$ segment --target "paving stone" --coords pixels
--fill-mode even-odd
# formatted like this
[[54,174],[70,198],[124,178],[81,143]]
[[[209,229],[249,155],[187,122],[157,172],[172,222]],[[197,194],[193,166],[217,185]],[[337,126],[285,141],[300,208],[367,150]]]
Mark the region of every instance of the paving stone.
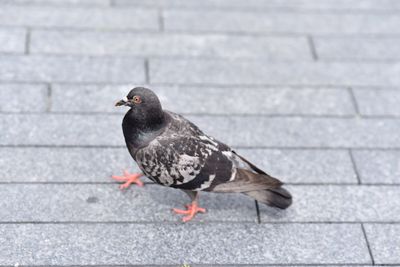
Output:
[[314,186],[310,185],[304,186],[289,186],[288,184],[287,188],[293,195],[293,205],[284,211],[269,207],[265,205],[259,205],[260,209],[261,222],[279,221],[292,222],[313,222],[317,221],[324,222],[358,222],[362,221],[377,222],[391,222],[400,220],[400,208],[398,204],[400,201],[400,187],[396,186],[370,186],[348,185],[336,185]]
[[[355,113],[349,92],[344,88],[331,89],[323,88],[318,89],[306,88],[301,89],[280,87],[258,88],[228,87],[230,88],[181,86],[149,86],[156,92],[165,108],[183,114],[280,114],[294,114],[331,115],[351,115]],[[111,101],[115,102],[127,94],[131,88],[126,85],[84,85],[80,86],[74,85],[53,85],[52,90],[52,110],[59,112],[126,112],[126,109],[116,108]]]
[[347,12],[327,13],[295,12],[291,11],[285,12],[273,10],[261,12],[255,12],[204,10],[167,10],[163,13],[164,19],[164,26],[166,30],[198,32],[225,32],[266,33],[326,34],[330,33],[351,34],[392,34],[399,33],[400,29],[398,26],[400,22],[400,17],[395,13],[361,13]]
[[393,151],[361,150],[357,150],[352,152],[357,168],[362,183],[375,184],[400,184],[400,151]]
[[365,228],[367,236],[372,252],[374,259],[376,264],[400,264],[400,224],[365,224]]
[[334,86],[343,85],[358,85],[371,86],[390,85],[394,86],[400,84],[400,76],[396,74],[400,72],[400,64],[387,62],[383,63],[371,62],[270,62],[267,65],[264,61],[246,60],[237,61],[233,60],[192,60],[184,59],[180,60],[176,59],[172,60],[164,59],[154,59],[150,61],[150,83],[187,84],[243,85],[247,84],[256,85],[330,85]]
[[360,59],[377,60],[391,60],[400,59],[400,38],[380,37],[379,38],[355,37],[344,38],[338,37],[314,37],[314,44],[316,48],[316,52],[319,59],[343,59],[347,60],[351,59],[356,60]]
[[47,88],[45,85],[31,84],[0,84],[0,112],[43,112],[47,110],[48,96]]
[[[232,264],[228,264],[230,265],[218,265],[221,267],[242,267],[244,266],[240,264],[238,265]],[[195,264],[197,265],[192,265],[190,266],[197,267],[211,267],[214,265],[203,264],[199,264],[201,265]],[[283,265],[279,264],[279,266],[296,267],[303,267],[307,265]],[[312,266],[319,267],[334,267],[337,265],[320,265],[317,264]],[[266,264],[264,265],[260,265],[256,264],[258,265],[243,265],[245,266],[263,267],[267,267],[271,265]],[[372,267],[372,265],[356,265],[359,267]],[[353,265],[340,265],[342,266],[351,267],[355,265]],[[150,266],[153,267],[158,267],[156,266]],[[397,267],[399,266],[394,266]]]
[[[362,147],[369,148],[398,148],[400,143],[400,137],[397,133],[400,129],[400,125],[396,119],[368,119],[352,118],[340,119],[336,118],[272,117],[248,116],[186,116],[207,133],[232,146],[272,147],[309,147],[358,148]],[[3,134],[0,139],[0,145],[83,145],[87,146],[98,145],[124,146],[123,137],[121,127],[122,115],[25,115],[13,115],[0,115],[0,125],[4,125]]]
[[7,29],[3,28],[4,29],[0,29],[0,53],[24,53],[25,51],[25,43],[26,31],[22,29],[10,29],[12,28]]
[[79,0],[0,0],[0,4],[11,4],[32,5],[73,5],[94,6],[109,6],[110,4],[110,0],[92,0],[88,1],[88,0],[83,1]]
[[[134,172],[140,171],[136,164],[130,156],[126,148],[23,148],[14,147],[10,148],[2,147],[0,151],[0,182],[74,182],[78,183],[93,182],[112,182],[110,176],[114,174],[120,174],[124,168]],[[348,152],[339,150],[309,150],[247,149],[234,149],[259,167],[263,169],[273,176],[281,178],[285,183],[342,183],[346,184],[357,183],[357,181]]]
[[146,9],[131,9],[117,8],[85,7],[72,7],[32,6],[26,6],[20,5],[13,6],[7,5],[0,8],[0,25],[15,26],[43,27],[47,28],[51,27],[64,28],[89,28],[98,30],[107,29],[125,29],[148,30],[156,30],[159,28],[158,21],[158,14],[156,10]]
[[237,224],[214,223],[210,224],[163,224],[89,224],[68,225],[40,224],[0,225],[0,264],[8,265],[21,264],[49,265],[54,264],[60,265],[143,264],[177,264],[188,263],[219,264],[297,264],[305,263],[312,264],[327,264],[331,263],[362,264],[370,263],[368,251],[360,225],[334,224],[294,224],[260,225],[247,223]]
[[[73,221],[86,222],[158,222],[163,221],[180,222],[182,216],[172,213],[172,208],[185,209],[184,205],[190,203],[190,199],[183,191],[152,184],[142,188],[134,186],[123,192],[119,190],[117,184],[107,185],[64,185],[44,184],[36,185],[6,184],[0,186],[0,191],[2,195],[0,217],[2,222],[69,222]],[[225,221],[257,222],[255,201],[241,194],[222,194],[201,192],[200,197],[200,206],[207,208],[207,213],[197,215],[194,222]],[[26,203],[22,205],[15,205],[15,203]]]
[[350,156],[348,152],[343,150],[314,150],[299,149],[293,150],[287,149],[283,150],[275,149],[234,149],[241,155],[245,157],[257,166],[264,170],[269,174],[273,176],[281,179],[286,183],[330,183],[353,184],[357,183],[357,178],[353,168]]
[[400,91],[396,90],[385,90],[367,89],[353,89],[357,103],[359,111],[362,115],[375,116],[400,116]]
[[160,0],[149,0],[145,1],[135,0],[114,0],[116,5],[144,6],[149,7],[161,7],[165,8],[176,7],[186,7],[197,8],[201,7],[206,8],[236,8],[240,9],[251,8],[289,8],[297,10],[309,9],[324,10],[391,10],[400,8],[400,4],[395,0],[385,0],[378,3],[373,0],[361,0],[355,1],[339,0],[320,1],[316,0],[312,1],[308,0],[297,0],[293,1],[271,0],[267,1],[259,0],[251,0],[247,1],[235,0],[205,0],[201,1],[191,0],[172,0],[168,1]]
[[98,54],[102,55],[107,54],[149,56],[210,57],[249,58],[280,59],[311,59],[311,52],[305,37],[261,37],[217,35],[162,34],[112,33],[61,31],[33,31],[31,39],[31,49],[32,53],[71,54]]
[[126,148],[21,148],[3,148],[0,148],[0,182],[56,182],[112,182],[111,175],[116,175],[121,174],[124,169],[134,172],[138,172],[139,170],[136,164],[130,156]]
[[135,82],[144,82],[145,77],[144,70],[144,64],[143,60],[128,58],[95,57],[57,56],[0,56],[0,80],[7,81],[11,81],[28,82],[32,81],[37,82]]

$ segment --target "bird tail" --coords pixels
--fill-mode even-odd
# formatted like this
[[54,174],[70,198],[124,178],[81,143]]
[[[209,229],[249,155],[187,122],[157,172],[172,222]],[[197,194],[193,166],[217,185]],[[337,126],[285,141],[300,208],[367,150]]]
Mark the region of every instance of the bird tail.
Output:
[[292,203],[292,196],[287,190],[282,187],[271,189],[252,191],[245,192],[243,193],[255,199],[260,202],[265,204],[269,206],[276,207],[281,209],[285,209],[289,207]]

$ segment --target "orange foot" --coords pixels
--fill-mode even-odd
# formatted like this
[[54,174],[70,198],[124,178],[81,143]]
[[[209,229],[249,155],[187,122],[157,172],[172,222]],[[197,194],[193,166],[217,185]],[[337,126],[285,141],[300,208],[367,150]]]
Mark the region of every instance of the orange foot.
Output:
[[125,182],[124,184],[120,185],[119,189],[127,189],[132,183],[136,183],[137,185],[141,187],[143,186],[143,182],[139,179],[143,174],[138,174],[140,173],[134,174],[130,174],[128,171],[124,170],[124,176],[117,176],[113,175],[112,178],[120,182]]
[[185,222],[192,220],[194,217],[198,212],[205,213],[206,211],[206,209],[198,207],[197,201],[196,203],[195,201],[190,204],[185,206],[189,209],[185,210],[175,209],[174,207],[173,211],[177,214],[182,214],[189,215],[182,218],[182,221]]

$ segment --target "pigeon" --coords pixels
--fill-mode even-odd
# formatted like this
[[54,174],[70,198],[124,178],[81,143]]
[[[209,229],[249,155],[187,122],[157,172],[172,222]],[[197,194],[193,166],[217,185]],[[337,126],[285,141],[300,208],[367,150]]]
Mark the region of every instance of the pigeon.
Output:
[[121,190],[127,188],[133,183],[143,187],[140,177],[144,175],[157,184],[183,190],[191,199],[191,203],[187,205],[185,210],[173,209],[174,213],[186,215],[181,219],[185,222],[192,220],[197,213],[204,213],[206,209],[199,207],[198,195],[200,191],[223,193],[237,192],[242,193],[264,204],[284,210],[292,204],[292,195],[282,187],[283,183],[279,180],[271,176],[237,153],[227,145],[206,134],[193,123],[180,115],[163,109],[157,95],[149,89],[142,87],[136,87],[129,92],[126,98],[117,102],[115,106],[126,106],[130,108],[123,118],[122,127],[126,145],[130,154],[138,165],[142,173],[136,174],[131,174],[125,171],[123,176],[111,176],[116,180],[125,183],[120,186]]

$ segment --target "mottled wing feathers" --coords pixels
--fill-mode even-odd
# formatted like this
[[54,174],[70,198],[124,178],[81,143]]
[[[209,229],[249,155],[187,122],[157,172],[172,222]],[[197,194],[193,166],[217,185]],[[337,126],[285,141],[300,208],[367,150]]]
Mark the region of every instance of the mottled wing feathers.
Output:
[[274,178],[267,175],[259,174],[243,169],[237,169],[236,174],[233,180],[223,183],[216,185],[208,191],[219,192],[245,192],[257,190],[271,189],[275,188],[279,188],[282,184],[279,180]]
[[222,181],[228,181],[232,176],[232,162],[223,152],[230,151],[229,147],[217,141],[201,132],[197,127],[182,117],[172,113],[170,114],[173,119],[164,133],[156,138],[145,147],[139,150],[135,156],[137,162],[145,175],[157,183],[168,186],[188,190],[204,190],[211,186],[214,180]]

